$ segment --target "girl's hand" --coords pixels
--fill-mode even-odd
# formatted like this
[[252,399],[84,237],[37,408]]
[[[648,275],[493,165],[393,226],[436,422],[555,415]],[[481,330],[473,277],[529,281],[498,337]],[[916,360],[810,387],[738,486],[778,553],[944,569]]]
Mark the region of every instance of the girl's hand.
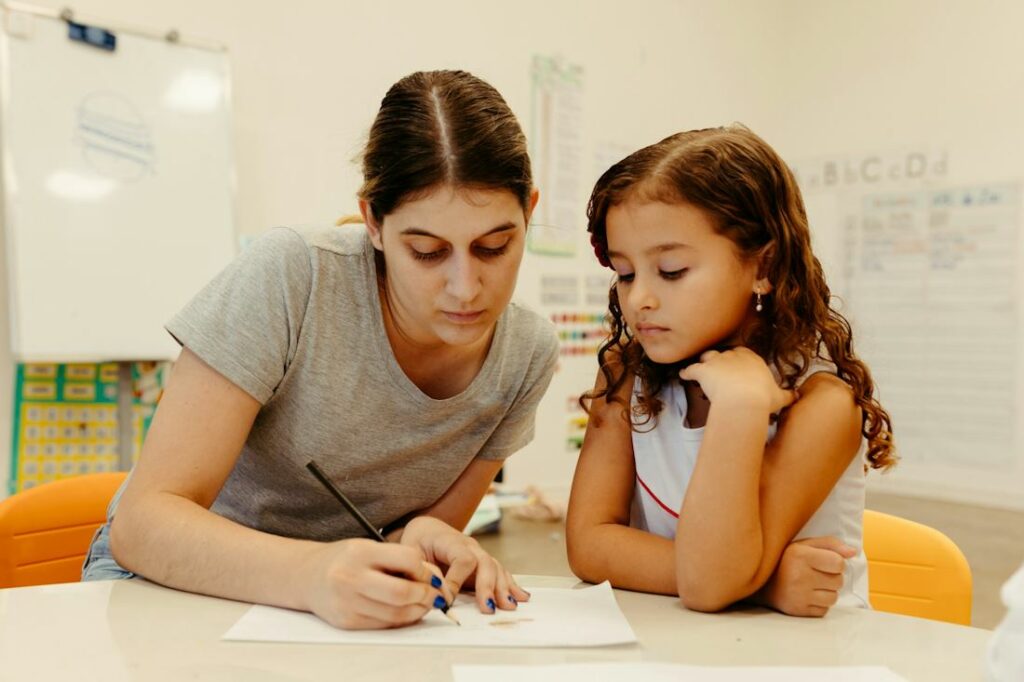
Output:
[[472,585],[481,613],[493,613],[495,609],[514,610],[520,601],[527,601],[530,595],[518,585],[506,569],[479,546],[477,541],[438,519],[430,516],[417,516],[406,525],[401,538],[401,544],[416,547],[424,554],[427,560],[447,569],[445,576],[446,587],[456,594],[464,587]]
[[835,604],[843,584],[843,574],[846,560],[856,556],[857,550],[843,543],[835,537],[815,537],[790,543],[785,549],[774,574],[761,590],[759,596],[765,604],[783,613],[796,616],[821,617]]
[[726,404],[745,408],[764,409],[771,415],[793,403],[797,398],[797,392],[780,388],[763,359],[747,347],[737,347],[731,350],[721,351],[709,350],[702,354],[699,362],[690,365],[679,372],[680,379],[697,382],[711,404]]
[[307,608],[332,626],[345,629],[381,629],[408,625],[418,621],[442,600],[448,604],[450,595],[442,594],[441,570],[425,561],[422,552],[412,547],[363,539],[349,539],[321,545],[311,553],[307,571],[303,572]]

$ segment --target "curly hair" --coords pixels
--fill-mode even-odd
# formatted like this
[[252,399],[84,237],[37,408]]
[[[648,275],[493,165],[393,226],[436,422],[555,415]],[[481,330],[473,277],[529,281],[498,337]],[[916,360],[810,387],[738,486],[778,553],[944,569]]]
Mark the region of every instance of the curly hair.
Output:
[[[743,125],[682,132],[633,153],[607,170],[596,183],[587,208],[588,230],[598,261],[608,267],[606,220],[609,209],[630,199],[671,203],[687,203],[705,211],[712,219],[717,233],[733,241],[743,259],[761,258],[761,273],[773,286],[773,295],[762,302],[763,310],[745,332],[742,342],[778,370],[783,387],[792,389],[816,357],[834,363],[838,377],[849,385],[862,412],[862,433],[867,443],[867,459],[872,468],[887,469],[896,463],[890,416],[874,396],[875,386],[869,369],[854,353],[850,323],[831,306],[831,294],[819,262],[812,252],[808,222],[800,191],[789,168],[768,144]],[[635,405],[623,412],[633,428],[655,420],[662,407],[658,394],[675,377],[682,364],[669,365],[652,362],[625,324],[615,284],[611,286],[609,300],[610,334],[597,353],[604,384],[580,399],[586,410],[594,398],[626,404],[619,391],[630,376],[640,377],[641,388]]]

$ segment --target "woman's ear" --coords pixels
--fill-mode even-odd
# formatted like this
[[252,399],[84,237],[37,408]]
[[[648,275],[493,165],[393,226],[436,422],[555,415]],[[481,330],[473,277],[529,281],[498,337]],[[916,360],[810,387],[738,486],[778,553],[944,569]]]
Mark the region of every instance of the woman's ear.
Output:
[[536,207],[539,200],[539,189],[535,187],[530,191],[529,204],[525,216],[527,229],[529,226],[532,214]]
[[373,216],[373,212],[367,200],[363,199],[358,200],[359,210],[371,241],[375,249],[379,251],[383,251],[383,246],[381,236],[381,227]]
[[761,294],[763,295],[771,293],[773,289],[771,282],[766,278],[760,278],[754,281],[753,293]]

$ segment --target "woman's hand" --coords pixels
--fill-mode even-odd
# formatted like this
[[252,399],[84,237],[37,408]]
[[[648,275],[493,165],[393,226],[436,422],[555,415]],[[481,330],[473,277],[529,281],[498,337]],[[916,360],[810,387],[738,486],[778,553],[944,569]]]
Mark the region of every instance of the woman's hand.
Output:
[[479,608],[484,613],[493,613],[495,609],[514,610],[520,601],[527,601],[530,595],[518,585],[506,569],[479,546],[477,541],[438,519],[430,516],[417,516],[407,524],[402,534],[401,544],[419,549],[428,561],[448,569],[445,574],[446,587],[456,594],[464,587],[473,587]]
[[796,391],[781,388],[762,358],[745,346],[723,351],[709,350],[702,354],[699,362],[690,365],[679,372],[680,379],[697,382],[712,406],[723,404],[743,408],[764,409],[770,414],[776,413],[794,402],[798,397]]
[[303,573],[307,608],[329,624],[342,629],[378,629],[398,627],[415,623],[433,608],[451,601],[452,594],[444,590],[441,571],[425,561],[422,552],[413,547],[362,539],[350,539],[320,545],[312,551]]
[[843,543],[835,537],[815,537],[790,543],[784,551],[775,572],[759,593],[761,602],[783,613],[796,616],[821,617],[837,602],[839,591],[842,587],[846,560],[856,556],[857,550]]

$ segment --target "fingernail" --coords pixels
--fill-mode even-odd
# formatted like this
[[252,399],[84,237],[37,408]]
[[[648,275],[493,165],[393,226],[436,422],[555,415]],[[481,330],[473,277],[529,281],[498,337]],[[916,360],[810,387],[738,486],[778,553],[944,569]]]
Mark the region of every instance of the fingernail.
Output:
[[508,595],[508,602],[509,600],[512,604],[517,605],[518,603],[516,599],[511,595]]
[[493,612],[495,610],[496,606],[496,605],[493,599],[489,598],[488,598],[486,602],[486,606]]
[[447,603],[443,596],[438,595],[433,602],[434,608],[441,609],[447,606]]
[[435,575],[432,575],[431,580],[431,585],[435,588],[441,588],[442,584],[442,579]]

